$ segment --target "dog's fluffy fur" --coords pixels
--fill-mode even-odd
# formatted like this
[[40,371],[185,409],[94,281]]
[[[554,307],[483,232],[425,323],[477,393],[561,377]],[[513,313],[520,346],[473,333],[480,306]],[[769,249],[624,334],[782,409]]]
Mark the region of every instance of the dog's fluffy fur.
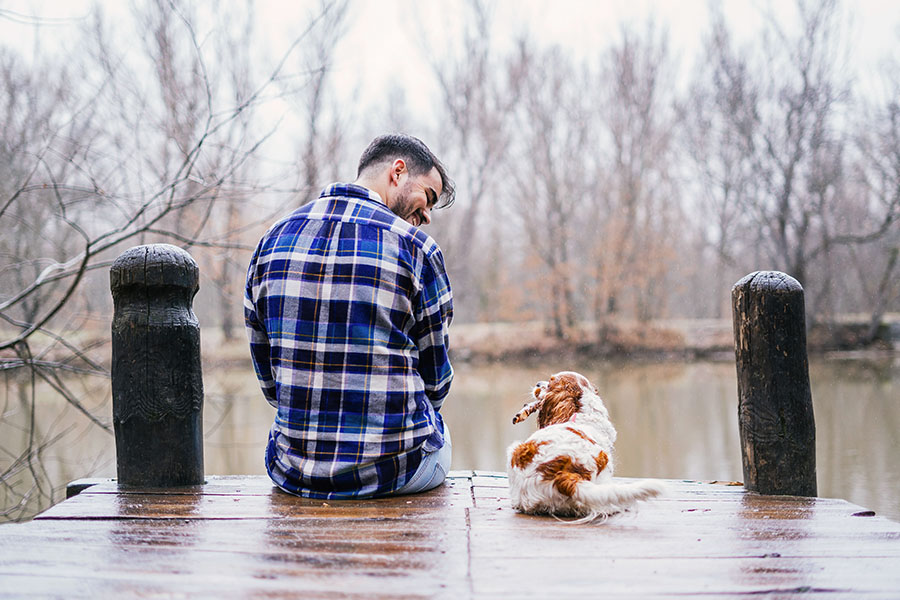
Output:
[[525,441],[513,443],[507,451],[509,483],[512,505],[517,511],[533,514],[547,514],[559,517],[578,517],[580,521],[590,521],[626,510],[640,501],[663,493],[663,485],[657,481],[613,482],[613,451],[617,433],[596,388],[583,376],[574,372],[561,372],[536,385],[533,391],[534,401],[524,406],[513,419],[513,423],[522,423],[532,412],[538,412],[538,430]]

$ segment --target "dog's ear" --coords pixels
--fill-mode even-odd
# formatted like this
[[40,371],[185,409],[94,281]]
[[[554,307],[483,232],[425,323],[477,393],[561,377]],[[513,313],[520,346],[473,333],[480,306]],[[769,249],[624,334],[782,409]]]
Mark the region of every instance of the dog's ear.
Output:
[[538,416],[538,426],[542,428],[549,425],[567,422],[576,414],[581,411],[582,405],[581,401],[583,390],[576,378],[574,373],[563,373],[551,377],[549,385],[543,396],[543,405]]

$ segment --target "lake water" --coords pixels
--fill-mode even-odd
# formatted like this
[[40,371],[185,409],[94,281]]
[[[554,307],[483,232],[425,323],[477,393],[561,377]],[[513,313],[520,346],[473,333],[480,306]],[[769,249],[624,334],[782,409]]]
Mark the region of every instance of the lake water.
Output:
[[[453,469],[505,470],[505,447],[535,430],[534,418],[515,426],[510,419],[529,397],[533,383],[562,368],[580,370],[599,387],[618,432],[616,476],[739,481],[742,476],[738,428],[735,367],[731,362],[632,364],[554,365],[548,361],[547,366],[457,365],[453,391],[443,410],[454,439]],[[810,367],[817,431],[817,460],[819,496],[843,498],[900,521],[900,358],[877,361],[813,360]],[[0,507],[12,517],[28,516],[63,498],[65,483],[82,477],[115,477],[115,449],[112,435],[89,422],[78,410],[39,388],[35,436],[30,436],[30,398],[20,396],[16,381],[8,374],[0,386],[0,474],[8,470],[16,457],[41,447],[39,459],[23,465],[0,488]],[[261,397],[249,366],[205,370],[205,465],[207,474],[264,474],[263,449],[274,411]],[[107,381],[82,382],[84,395],[96,399],[87,409],[111,422],[111,401]]]

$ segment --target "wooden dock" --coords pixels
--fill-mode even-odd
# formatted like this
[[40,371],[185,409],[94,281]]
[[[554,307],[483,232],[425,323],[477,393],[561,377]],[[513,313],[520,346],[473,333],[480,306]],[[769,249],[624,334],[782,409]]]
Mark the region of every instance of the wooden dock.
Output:
[[668,496],[643,503],[638,511],[588,525],[570,525],[551,518],[519,515],[509,507],[507,482],[504,474],[455,472],[444,486],[424,494],[379,500],[327,502],[297,498],[275,490],[264,477],[211,477],[204,486],[180,489],[119,491],[113,481],[95,484],[27,523],[0,526],[0,597],[139,597],[454,598],[542,598],[710,596],[721,597],[798,595],[829,598],[900,597],[900,524],[838,499],[760,496],[733,485],[670,480]]

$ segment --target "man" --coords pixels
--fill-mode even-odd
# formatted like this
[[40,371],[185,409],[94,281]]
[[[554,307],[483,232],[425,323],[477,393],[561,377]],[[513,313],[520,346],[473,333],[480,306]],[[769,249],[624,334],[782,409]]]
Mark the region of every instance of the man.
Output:
[[451,449],[449,433],[439,412],[454,375],[448,357],[447,329],[452,317],[452,295],[439,246],[418,227],[430,223],[430,210],[453,203],[454,188],[441,163],[420,140],[404,134],[377,137],[361,155],[356,182],[328,186],[317,199],[279,221],[263,236],[250,263],[245,294],[245,316],[253,361],[264,395],[277,410],[266,450],[266,466],[272,480],[285,491],[313,498],[355,498],[419,492],[440,485],[449,469]]

